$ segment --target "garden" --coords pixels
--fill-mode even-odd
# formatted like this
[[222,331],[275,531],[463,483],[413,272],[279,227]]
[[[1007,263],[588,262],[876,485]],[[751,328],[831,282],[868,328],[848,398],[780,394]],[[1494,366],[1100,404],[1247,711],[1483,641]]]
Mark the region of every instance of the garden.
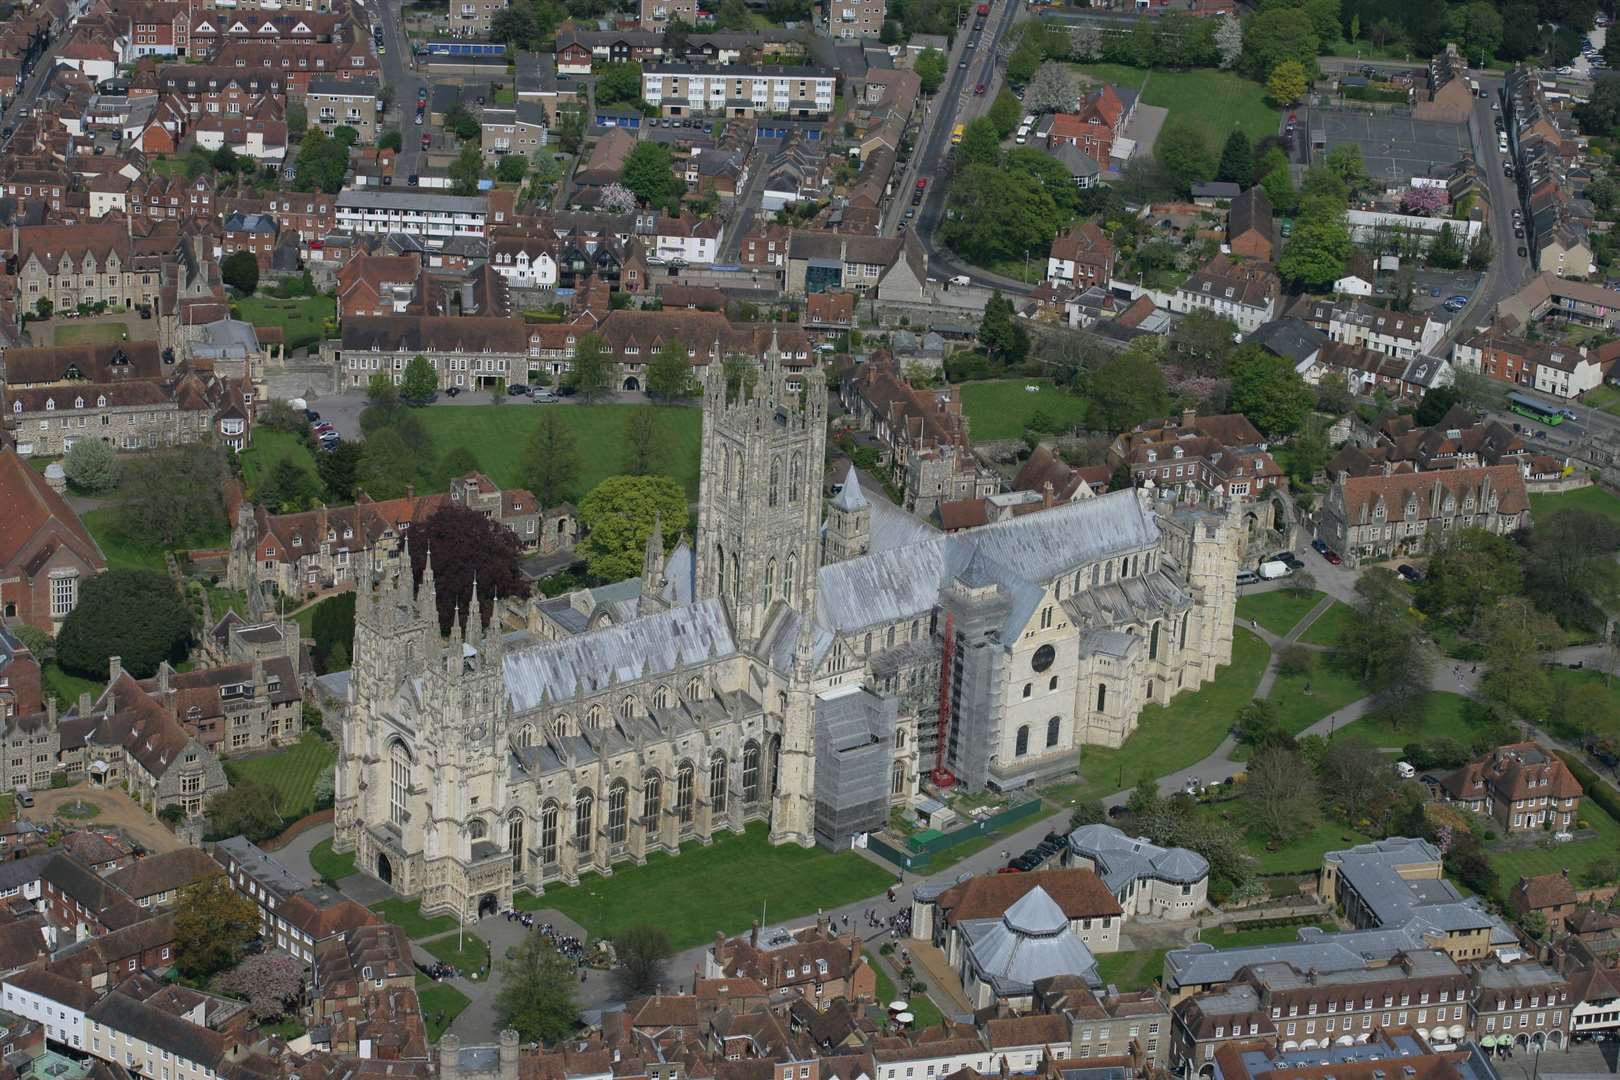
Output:
[[[224,764],[232,784],[248,781],[262,783],[275,793],[276,809],[285,821],[295,821],[318,808],[317,790],[323,778],[336,766],[336,750],[330,742],[317,733],[307,731],[298,742],[287,747],[251,757],[226,760]],[[329,787],[325,794],[330,798]]]
[[[1064,430],[1083,422],[1088,404],[1086,399],[1054,385],[1051,380],[1018,378],[964,383],[960,388],[963,412],[969,422],[969,433],[974,442],[1022,438],[1027,429]],[[1030,392],[1028,386],[1038,387],[1038,391]],[[1051,423],[1042,425],[1043,418]]]
[[232,300],[232,315],[258,327],[274,326],[282,328],[284,346],[287,351],[314,346],[335,332],[336,314],[336,299],[330,296],[320,295],[285,298],[257,295]]

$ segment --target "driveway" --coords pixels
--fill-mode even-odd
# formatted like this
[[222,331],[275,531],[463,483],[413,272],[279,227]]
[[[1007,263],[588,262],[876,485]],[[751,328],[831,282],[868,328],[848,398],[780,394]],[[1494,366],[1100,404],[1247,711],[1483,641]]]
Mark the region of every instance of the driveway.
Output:
[[[86,783],[67,788],[45,790],[33,793],[35,806],[18,814],[23,819],[48,825],[60,815],[62,819],[93,830],[116,829],[151,852],[160,853],[186,846],[180,839],[146,813],[131,797],[119,789],[94,787]],[[90,818],[76,818],[59,812],[82,798],[100,808],[100,813]]]

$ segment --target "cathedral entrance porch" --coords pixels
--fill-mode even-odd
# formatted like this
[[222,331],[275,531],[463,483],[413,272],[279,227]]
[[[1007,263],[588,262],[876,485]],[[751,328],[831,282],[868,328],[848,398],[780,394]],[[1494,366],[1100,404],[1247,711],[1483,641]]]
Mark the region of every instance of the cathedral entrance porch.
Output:
[[380,853],[377,858],[377,876],[384,884],[392,886],[393,881],[393,873],[392,864],[387,855]]
[[481,919],[488,915],[493,915],[498,913],[500,909],[499,901],[495,893],[485,893],[480,899],[478,907],[478,917]]

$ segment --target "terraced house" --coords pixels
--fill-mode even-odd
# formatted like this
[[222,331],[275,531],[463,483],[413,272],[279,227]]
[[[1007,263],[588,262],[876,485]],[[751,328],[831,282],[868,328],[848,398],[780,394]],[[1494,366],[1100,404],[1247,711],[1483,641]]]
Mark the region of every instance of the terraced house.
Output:
[[16,258],[17,294],[19,305],[32,310],[39,300],[48,300],[59,312],[98,303],[121,308],[155,304],[161,284],[161,257],[137,254],[126,222],[69,225],[11,226],[11,250]]
[[1414,554],[1463,528],[1478,528],[1505,535],[1530,524],[1530,508],[1522,471],[1513,464],[1410,474],[1340,478],[1333,484],[1324,503],[1317,534],[1353,564],[1363,560],[1374,560]]

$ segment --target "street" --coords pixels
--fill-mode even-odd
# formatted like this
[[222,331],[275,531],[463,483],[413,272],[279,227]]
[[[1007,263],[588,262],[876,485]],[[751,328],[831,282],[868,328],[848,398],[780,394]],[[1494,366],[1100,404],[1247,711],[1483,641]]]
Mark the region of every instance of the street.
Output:
[[422,132],[432,133],[431,127],[425,123],[420,126],[414,124],[415,103],[420,89],[431,94],[431,82],[416,71],[410,51],[410,40],[403,31],[401,7],[383,0],[361,0],[362,7],[375,18],[374,25],[382,29],[385,49],[379,57],[382,86],[392,91],[387,120],[381,121],[383,131],[398,127],[402,136],[402,145],[395,158],[395,176],[402,178],[423,173],[427,155],[420,146]]

